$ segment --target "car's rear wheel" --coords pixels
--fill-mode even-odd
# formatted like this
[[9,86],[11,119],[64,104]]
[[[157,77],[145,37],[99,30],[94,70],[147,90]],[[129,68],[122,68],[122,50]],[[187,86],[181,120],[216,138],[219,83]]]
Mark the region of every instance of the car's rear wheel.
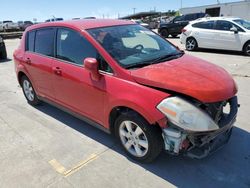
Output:
[[115,123],[115,132],[116,136],[119,140],[120,143],[128,155],[132,158],[138,161],[143,162],[150,162],[154,160],[158,156],[162,150],[163,146],[163,140],[161,135],[161,131],[155,126],[150,124],[143,118],[138,114],[132,111],[125,114],[120,115],[117,119]]
[[161,32],[161,36],[165,37],[166,39],[169,35],[169,33],[167,29],[162,29]]
[[243,50],[245,55],[250,56],[250,42],[248,42],[244,45],[244,49]]
[[34,106],[38,105],[39,103],[40,105],[40,100],[39,100],[33,87],[30,81],[27,77],[28,76],[22,76],[21,80],[21,84],[23,92],[28,103]]
[[0,59],[7,59],[7,54],[6,50],[5,45],[3,45],[2,50],[2,52],[0,49]]
[[186,49],[189,51],[193,51],[197,49],[198,45],[196,40],[192,37],[191,37],[187,39],[186,44]]

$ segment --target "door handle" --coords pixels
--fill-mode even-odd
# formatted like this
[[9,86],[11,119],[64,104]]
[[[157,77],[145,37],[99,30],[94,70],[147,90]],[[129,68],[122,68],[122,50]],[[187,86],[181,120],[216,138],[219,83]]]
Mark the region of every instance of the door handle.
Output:
[[60,67],[54,67],[52,68],[55,74],[61,76],[62,75],[62,71],[61,71]]
[[26,58],[25,63],[29,65],[31,65],[31,59],[30,58]]

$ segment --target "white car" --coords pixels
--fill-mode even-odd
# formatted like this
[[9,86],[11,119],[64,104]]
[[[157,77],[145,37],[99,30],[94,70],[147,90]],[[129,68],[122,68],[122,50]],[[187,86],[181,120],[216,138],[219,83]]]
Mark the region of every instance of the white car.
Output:
[[226,50],[243,51],[246,55],[250,56],[250,22],[239,18],[219,17],[212,18],[203,18],[193,21],[182,30],[181,39],[181,43],[185,45],[187,50],[191,51],[199,48],[219,49]]
[[3,32],[7,31],[14,30],[16,31],[20,29],[19,28],[18,24],[8,20],[4,21],[1,21],[0,24],[0,31],[5,31]]

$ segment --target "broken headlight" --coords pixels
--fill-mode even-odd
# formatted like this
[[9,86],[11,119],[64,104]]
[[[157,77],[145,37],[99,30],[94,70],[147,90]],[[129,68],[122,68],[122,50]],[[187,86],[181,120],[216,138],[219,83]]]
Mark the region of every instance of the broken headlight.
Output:
[[219,129],[218,125],[209,117],[209,115],[204,112],[200,109],[195,106],[191,103],[181,98],[177,97],[171,97],[163,100],[157,107],[157,109],[161,111],[169,120],[170,121],[177,126],[185,130],[199,132],[207,131],[211,131]]

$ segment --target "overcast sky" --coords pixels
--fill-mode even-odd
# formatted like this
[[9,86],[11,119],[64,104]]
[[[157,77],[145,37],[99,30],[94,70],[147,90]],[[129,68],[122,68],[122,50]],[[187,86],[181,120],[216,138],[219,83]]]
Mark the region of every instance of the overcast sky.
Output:
[[[43,21],[54,16],[59,17],[66,19],[81,17],[81,18],[85,17],[94,16],[100,18],[104,17],[107,18],[117,18],[119,14],[120,17],[128,15],[133,13],[135,8],[135,12],[149,11],[152,10],[161,11],[176,10],[180,9],[181,5],[181,0],[124,0],[122,1],[116,0],[63,0],[65,1],[60,0],[1,0],[0,15],[0,20],[11,20],[15,21],[24,20],[31,20],[31,21],[35,18],[39,21]],[[183,7],[197,6],[211,4],[216,4],[218,0],[182,0]],[[221,3],[236,1],[238,0],[220,0]]]

